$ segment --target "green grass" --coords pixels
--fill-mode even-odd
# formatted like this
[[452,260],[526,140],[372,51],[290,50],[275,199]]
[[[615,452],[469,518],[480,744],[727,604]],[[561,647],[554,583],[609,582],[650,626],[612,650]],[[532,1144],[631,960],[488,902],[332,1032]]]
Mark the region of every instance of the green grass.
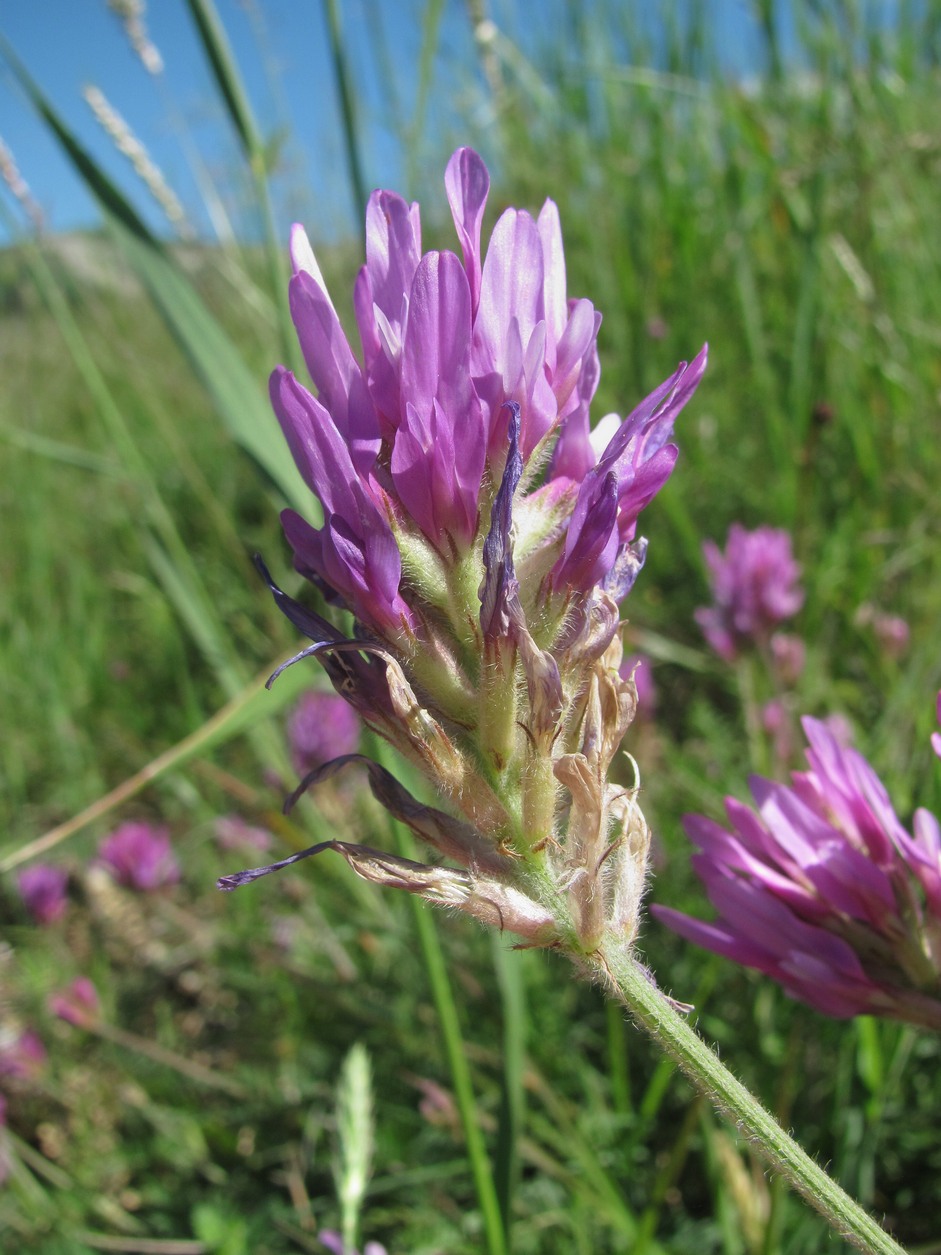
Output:
[[[34,1024],[50,1051],[39,1083],[8,1086],[15,1169],[0,1193],[0,1246],[52,1255],[112,1248],[102,1238],[179,1240],[231,1255],[318,1250],[317,1229],[342,1227],[333,1163],[342,1162],[343,1060],[361,1042],[371,1061],[375,1149],[358,1232],[404,1255],[498,1250],[502,1226],[514,1255],[650,1251],[800,1255],[845,1248],[805,1206],[767,1180],[750,1154],[594,990],[574,985],[554,955],[510,951],[456,918],[419,923],[410,903],[366,887],[329,858],[225,897],[212,884],[246,857],[217,850],[213,820],[230,812],[274,827],[291,846],[323,834],[391,842],[386,823],[350,776],[284,824],[275,816],[289,777],[276,696],[270,717],[163,776],[119,813],[168,822],[186,870],[174,893],[145,899],[102,889],[88,865],[107,818],[71,837],[53,854],[73,872],[71,909],[64,923],[42,931],[26,923],[11,876],[1,882],[0,1030]],[[807,70],[747,91],[719,75],[709,23],[674,32],[669,66],[652,73],[621,6],[597,5],[530,63],[501,45],[494,124],[479,133],[476,80],[465,70],[466,131],[497,171],[489,220],[506,204],[560,203],[570,288],[602,309],[602,381],[594,413],[623,412],[708,338],[711,368],[678,430],[682,458],[669,486],[642,519],[651,555],[625,612],[656,660],[657,720],[629,733],[657,843],[653,900],[704,910],[678,819],[691,808],[718,816],[724,793],[745,796],[750,754],[737,679],[707,654],[691,614],[707,597],[700,540],[723,540],[730,521],[791,529],[808,599],[794,626],[808,642],[808,665],[793,694],[794,712],[845,714],[906,819],[915,805],[941,806],[938,766],[927,745],[939,683],[941,292],[936,69],[915,12],[905,9],[896,32],[853,61],[841,23],[854,8],[829,4],[800,32]],[[246,455],[232,396],[180,344],[181,326],[131,270],[120,242],[107,234],[12,248],[0,257],[0,440],[3,444],[0,652],[4,856],[71,816],[197,728],[296,640],[250,566],[255,549],[291,584],[276,513],[291,487]],[[701,1030],[800,1140],[915,1250],[938,1251],[940,1043],[892,1023],[833,1023],[790,1001],[763,979],[696,951],[649,921],[641,944],[662,985],[697,1005]],[[209,247],[164,256],[156,283],[181,275],[201,300],[188,313],[234,346],[260,398],[269,366],[286,357],[269,242],[231,254]],[[93,976],[111,1023],[239,1083],[239,1097],[205,1086],[121,1043],[50,1021],[44,995],[80,972]],[[440,178],[448,146],[428,157],[411,137],[427,245],[451,242]],[[913,632],[904,657],[888,659],[857,615],[864,604],[905,616]],[[339,245],[321,260],[345,317],[360,246]],[[261,198],[264,146],[238,100]],[[479,1129],[494,1172],[487,1195],[487,1162],[468,1152],[467,1121]],[[449,83],[431,78],[422,108],[432,112]],[[436,40],[437,6],[427,6],[425,58]]]

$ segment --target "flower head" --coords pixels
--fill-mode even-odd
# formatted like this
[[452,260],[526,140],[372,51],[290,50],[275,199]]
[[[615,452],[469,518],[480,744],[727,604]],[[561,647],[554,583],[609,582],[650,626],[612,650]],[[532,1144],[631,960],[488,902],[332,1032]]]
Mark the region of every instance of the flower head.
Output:
[[37,923],[45,925],[54,922],[63,916],[68,905],[67,898],[68,873],[63,869],[50,864],[36,864],[21,871],[18,877],[18,888],[27,911]]
[[832,1016],[881,1015],[941,1029],[941,827],[926,809],[916,811],[911,833],[902,825],[880,780],[860,753],[841,744],[824,724],[809,718],[803,720],[810,771],[793,773],[791,787],[756,777],[750,781],[756,811],[730,798],[725,801],[730,830],[697,814],[685,818],[686,832],[701,851],[692,861],[720,918],[709,924],[660,905],[651,908],[657,917],[690,941],[770,975],[795,997]]
[[635,711],[634,679],[620,675],[619,607],[644,563],[647,542],[636,534],[639,515],[671,474],[677,455],[672,426],[706,369],[706,349],[679,367],[622,421],[611,414],[592,432],[588,412],[600,375],[596,344],[600,316],[588,300],[569,297],[558,209],[548,200],[537,216],[510,208],[499,217],[485,250],[481,234],[490,178],[479,155],[463,147],[448,162],[444,183],[461,252],[421,252],[420,210],[389,191],[374,192],[366,212],[366,259],[353,291],[362,357],[351,349],[304,231],[292,232],[290,306],[315,393],[280,366],[271,377],[271,400],[298,467],[322,508],[318,527],[288,510],[282,520],[296,568],[355,619],[352,636],[282,592],[261,567],[279,606],[312,643],[296,657],[315,655],[346,702],[434,784],[444,808],[423,805],[380,765],[333,744],[334,759],[312,765],[295,794],[354,766],[363,767],[376,799],[454,866],[417,864],[346,842],[328,840],[299,856],[221,880],[227,889],[319,850],[335,849],[366,879],[401,887],[546,945],[571,936],[581,951],[591,951],[609,927],[628,945],[634,934],[646,859],[647,831],[634,792],[607,783],[607,771]]
[[709,572],[713,605],[698,609],[695,616],[710,646],[726,661],[734,660],[741,648],[765,643],[776,625],[797,613],[805,598],[797,583],[801,569],[793,559],[790,536],[784,531],[764,526],[750,532],[737,523],[730,528],[724,554],[712,540],[704,542],[703,551]]
[[302,775],[335,757],[356,752],[361,734],[361,721],[350,705],[338,694],[312,691],[303,695],[295,707],[288,721],[287,729],[292,761],[296,771]]
[[164,828],[141,822],[129,822],[120,826],[99,845],[98,858],[118,883],[140,892],[149,892],[177,882],[180,875],[180,867],[172,849],[168,831]]

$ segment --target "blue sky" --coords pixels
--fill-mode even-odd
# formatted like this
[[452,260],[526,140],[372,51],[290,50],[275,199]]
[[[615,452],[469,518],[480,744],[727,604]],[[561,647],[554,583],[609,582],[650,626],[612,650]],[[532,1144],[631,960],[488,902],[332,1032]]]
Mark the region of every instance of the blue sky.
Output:
[[[161,82],[148,75],[131,49],[121,25],[102,0],[9,0],[0,10],[0,28],[31,73],[93,154],[134,198],[157,228],[164,226],[128,166],[99,127],[79,92],[86,83],[99,87],[140,138],[205,235],[210,232],[201,196],[186,154],[186,143],[199,152],[228,203],[238,205],[239,156],[235,140],[223,114],[184,0],[151,0],[145,15],[149,33],[166,62]],[[362,212],[350,195],[322,0],[216,0],[263,132],[286,136],[276,201],[279,231],[299,216],[319,239],[357,231]],[[408,194],[394,111],[389,102],[390,75],[401,113],[410,118],[418,79],[421,2],[386,5],[379,0],[338,0],[363,120],[365,178],[368,186],[392,186]],[[94,225],[95,206],[5,70],[0,73],[0,132],[54,231]],[[478,140],[486,131],[487,89],[475,57],[465,0],[445,0],[439,53],[430,97],[428,146],[437,161],[452,143],[461,142],[460,117],[475,119]],[[731,68],[743,73],[754,67],[757,43],[748,0],[713,0],[712,9]],[[527,53],[536,39],[551,37],[558,0],[541,0],[537,25],[529,3],[496,0],[488,7],[496,22]],[[0,220],[0,245],[10,239]],[[377,50],[386,47],[385,64]]]

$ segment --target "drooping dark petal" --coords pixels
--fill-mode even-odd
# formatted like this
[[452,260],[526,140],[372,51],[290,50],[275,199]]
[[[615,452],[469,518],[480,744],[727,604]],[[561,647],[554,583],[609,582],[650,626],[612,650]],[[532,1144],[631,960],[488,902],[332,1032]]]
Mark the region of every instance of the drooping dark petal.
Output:
[[483,549],[484,577],[479,590],[481,604],[480,621],[485,638],[492,639],[508,635],[511,621],[511,602],[516,598],[519,586],[515,574],[511,538],[513,497],[522,475],[523,465],[519,444],[520,432],[520,406],[514,402],[507,402],[506,407],[510,412],[509,433],[509,449],[500,486],[493,503],[490,528]]
[[263,559],[259,554],[254,554],[254,564],[271,592],[279,608],[292,624],[319,647],[328,643],[337,643],[346,639],[338,630],[314,611],[292,598],[276,585]]
[[332,841],[321,842],[288,857],[270,864],[254,868],[247,869],[218,878],[216,884],[218,889],[229,892],[266,875],[292,865],[302,860],[315,855],[327,849],[335,847],[336,843]]
[[422,804],[381,765],[361,754],[356,753],[340,756],[308,772],[285,803],[285,813],[289,813],[300,797],[309,789],[330,778],[350,764],[360,764],[367,770],[371,792],[392,816],[409,827],[416,836],[441,854],[472,870],[481,869],[495,874],[507,870],[507,861],[468,824],[432,807]]

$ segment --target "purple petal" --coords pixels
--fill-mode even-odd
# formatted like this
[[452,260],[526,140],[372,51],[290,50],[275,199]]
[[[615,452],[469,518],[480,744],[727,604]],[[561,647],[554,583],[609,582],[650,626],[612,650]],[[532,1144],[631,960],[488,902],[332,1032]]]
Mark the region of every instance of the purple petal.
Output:
[[271,401],[295,461],[306,483],[318,497],[327,513],[353,514],[356,508],[352,492],[352,482],[360,479],[348,447],[330,412],[299,383],[291,372],[278,366],[270,377],[269,390]]
[[570,588],[587,593],[607,576],[614,563],[618,547],[617,509],[618,486],[616,473],[611,471],[603,477],[586,477],[578,496],[566,536],[564,550],[551,572],[551,583],[554,590]]
[[705,344],[690,364],[682,362],[674,373],[641,403],[624,421],[599,460],[598,471],[602,474],[613,468],[620,473],[624,465],[630,464],[636,467],[654,455],[670,438],[675,420],[696,389],[706,368],[708,348]]
[[584,360],[591,357],[601,320],[590,301],[584,299],[575,302],[556,346],[554,368],[552,372],[552,388],[560,413],[564,411],[566,404],[578,384]]
[[550,368],[558,369],[555,346],[562,340],[568,318],[567,281],[561,227],[557,205],[547,198],[537,219],[537,226],[542,247],[544,266],[544,314],[547,323],[551,348]]
[[392,452],[391,471],[401,501],[431,541],[441,548],[443,532],[465,547],[476,533],[478,500],[486,454],[486,431],[483,411],[471,381],[469,370],[471,334],[470,294],[466,274],[455,254],[430,252],[422,259],[413,282],[402,362],[402,390],[408,401]]
[[366,473],[373,464],[380,447],[378,420],[359,365],[354,356],[335,312],[325,292],[307,272],[301,272],[292,279],[289,290],[291,312],[307,367],[318,390],[318,400],[332,415],[334,423],[349,447],[354,464],[360,473]]
[[490,185],[489,175],[483,160],[471,148],[461,147],[453,154],[447,165],[445,176],[445,187],[456,230],[460,240],[470,295],[472,315],[476,315],[481,289],[481,227]]

